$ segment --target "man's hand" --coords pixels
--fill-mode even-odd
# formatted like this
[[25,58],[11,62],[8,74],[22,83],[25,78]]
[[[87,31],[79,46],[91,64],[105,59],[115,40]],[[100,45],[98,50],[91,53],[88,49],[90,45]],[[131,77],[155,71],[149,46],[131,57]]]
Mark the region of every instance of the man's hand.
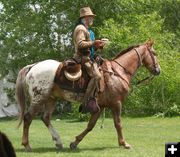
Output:
[[95,49],[103,49],[103,48],[105,44],[105,42],[101,40],[95,40],[94,43]]

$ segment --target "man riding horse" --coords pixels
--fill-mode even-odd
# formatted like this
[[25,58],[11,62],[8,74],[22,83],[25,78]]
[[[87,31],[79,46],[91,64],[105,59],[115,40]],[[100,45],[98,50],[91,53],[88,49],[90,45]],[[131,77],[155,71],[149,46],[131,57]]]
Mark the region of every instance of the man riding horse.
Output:
[[96,96],[98,91],[98,83],[101,77],[101,74],[99,70],[96,62],[94,62],[95,56],[95,50],[100,49],[102,49],[104,45],[104,41],[99,40],[95,40],[94,33],[89,27],[93,24],[93,22],[95,15],[91,10],[90,7],[85,7],[80,9],[80,16],[79,21],[75,29],[73,34],[73,38],[75,49],[74,59],[79,63],[80,63],[85,66],[85,68],[88,74],[91,78],[88,84],[84,98],[80,107],[80,110],[83,112],[81,113],[92,112],[86,108],[88,105],[90,109],[92,107],[90,106],[95,106],[96,113],[99,109],[99,107],[96,100]]
[[[97,64],[93,62],[94,56],[94,49],[98,49],[104,46],[105,43],[99,40],[92,39],[91,34],[88,30],[93,21],[94,15],[89,7],[85,7],[80,10],[80,24],[77,25],[74,32],[74,36],[75,52],[74,59],[81,62],[82,66],[84,61],[86,66],[84,66],[91,77],[89,84],[85,83],[85,79],[81,79],[79,76],[72,81],[65,78],[65,72],[68,68],[72,70],[77,65],[71,64],[70,68],[66,66],[66,62],[59,62],[51,59],[38,62],[24,67],[19,71],[16,83],[16,92],[17,100],[20,110],[20,117],[19,126],[23,121],[23,130],[22,143],[27,151],[31,151],[31,147],[29,141],[29,128],[34,117],[37,113],[42,112],[42,120],[50,132],[57,148],[62,149],[63,145],[60,137],[58,133],[54,128],[50,121],[51,116],[54,110],[57,100],[70,100],[73,102],[82,102],[83,96],[79,90],[83,88],[76,88],[76,85],[82,82],[81,86],[87,87],[82,106],[83,111],[87,111],[87,108],[93,104],[97,108],[96,112],[92,112],[91,117],[86,128],[80,134],[76,136],[74,141],[70,143],[70,149],[76,149],[78,145],[84,138],[94,127],[104,108],[110,108],[112,112],[112,116],[114,121],[114,125],[116,129],[119,146],[129,149],[131,146],[126,141],[123,135],[121,117],[121,112],[122,104],[128,94],[130,87],[130,83],[136,71],[143,65],[154,75],[160,75],[160,66],[155,55],[155,51],[153,47],[154,42],[150,40],[142,44],[130,47],[122,51],[110,60],[105,60],[101,66],[102,77],[98,69]],[[102,91],[97,93],[97,83],[101,77],[101,82],[104,87],[100,86]],[[74,86],[75,91],[67,89]],[[98,106],[96,102],[96,93],[97,96]],[[91,107],[88,111],[92,111]],[[82,67],[77,64],[80,68]],[[70,78],[75,78],[74,76]]]

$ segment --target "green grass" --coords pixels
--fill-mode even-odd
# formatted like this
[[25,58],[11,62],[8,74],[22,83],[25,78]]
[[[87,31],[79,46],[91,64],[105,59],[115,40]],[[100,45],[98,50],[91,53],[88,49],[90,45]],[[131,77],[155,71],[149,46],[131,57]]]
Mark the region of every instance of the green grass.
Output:
[[123,126],[123,132],[126,139],[128,143],[132,145],[133,149],[129,150],[124,149],[118,146],[116,131],[115,130],[112,119],[105,119],[104,128],[100,130],[101,121],[98,121],[96,126],[93,131],[89,133],[79,145],[77,151],[71,151],[69,148],[69,143],[73,141],[75,136],[85,129],[87,122],[79,122],[67,119],[58,121],[52,120],[52,124],[60,134],[62,141],[63,141],[64,149],[60,151],[56,149],[49,133],[47,129],[41,121],[37,119],[33,121],[30,130],[30,143],[33,149],[32,153],[27,153],[21,145],[22,125],[20,129],[15,128],[17,124],[17,120],[11,119],[0,119],[0,130],[6,133],[12,142],[14,146],[16,151],[17,157],[163,157],[165,153],[164,147],[166,142],[176,142],[180,141],[180,118],[163,118],[165,119],[157,118],[122,118]]

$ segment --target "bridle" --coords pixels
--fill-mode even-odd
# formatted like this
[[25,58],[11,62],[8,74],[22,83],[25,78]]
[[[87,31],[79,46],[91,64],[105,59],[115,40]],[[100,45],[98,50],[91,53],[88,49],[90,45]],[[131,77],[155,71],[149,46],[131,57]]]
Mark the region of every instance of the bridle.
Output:
[[148,46],[147,49],[151,57],[153,64],[151,65],[155,68],[156,68],[158,67],[158,63],[156,63],[154,56],[155,55],[157,54],[153,51],[155,50],[151,50]]
[[[156,62],[154,57],[155,53],[155,52],[148,47],[146,46],[147,49],[150,55],[151,59],[153,63],[152,65],[155,69],[156,67],[157,69],[158,65]],[[148,80],[152,80],[155,76],[156,75],[151,74],[145,78],[141,80],[137,81],[136,85],[139,85]],[[139,58],[140,65],[139,66],[143,65],[142,64],[142,58],[138,51],[137,50],[136,48],[135,50]]]
[[[158,65],[156,62],[154,57],[155,53],[155,52],[148,47],[146,46],[147,49],[151,57],[153,64],[151,65],[155,68],[157,68],[157,64]],[[138,67],[142,66],[143,62],[142,64],[142,57],[138,50],[137,49],[137,48],[132,49],[135,50],[136,53],[138,57]],[[152,80],[154,77],[154,75],[150,74],[152,75],[148,76],[145,78],[141,80],[137,81],[136,85],[140,85],[141,84],[147,80]],[[111,60],[123,68],[125,72],[131,76],[132,76],[132,73],[128,70],[122,65],[118,62],[115,60]]]
[[135,47],[134,49],[139,59],[139,63],[138,66],[139,68],[142,64],[142,57],[139,52]]

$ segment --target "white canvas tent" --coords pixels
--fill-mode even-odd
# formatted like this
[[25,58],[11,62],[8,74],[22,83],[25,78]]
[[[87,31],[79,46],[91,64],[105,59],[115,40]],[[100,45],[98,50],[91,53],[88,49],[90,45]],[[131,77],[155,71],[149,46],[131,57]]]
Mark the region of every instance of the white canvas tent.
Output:
[[4,91],[4,89],[3,91],[4,87],[8,87],[9,88],[13,87],[13,84],[8,82],[4,79],[5,80],[0,80],[0,118],[5,117],[17,116],[18,114],[18,109],[16,104],[11,104],[8,99],[7,95]]

